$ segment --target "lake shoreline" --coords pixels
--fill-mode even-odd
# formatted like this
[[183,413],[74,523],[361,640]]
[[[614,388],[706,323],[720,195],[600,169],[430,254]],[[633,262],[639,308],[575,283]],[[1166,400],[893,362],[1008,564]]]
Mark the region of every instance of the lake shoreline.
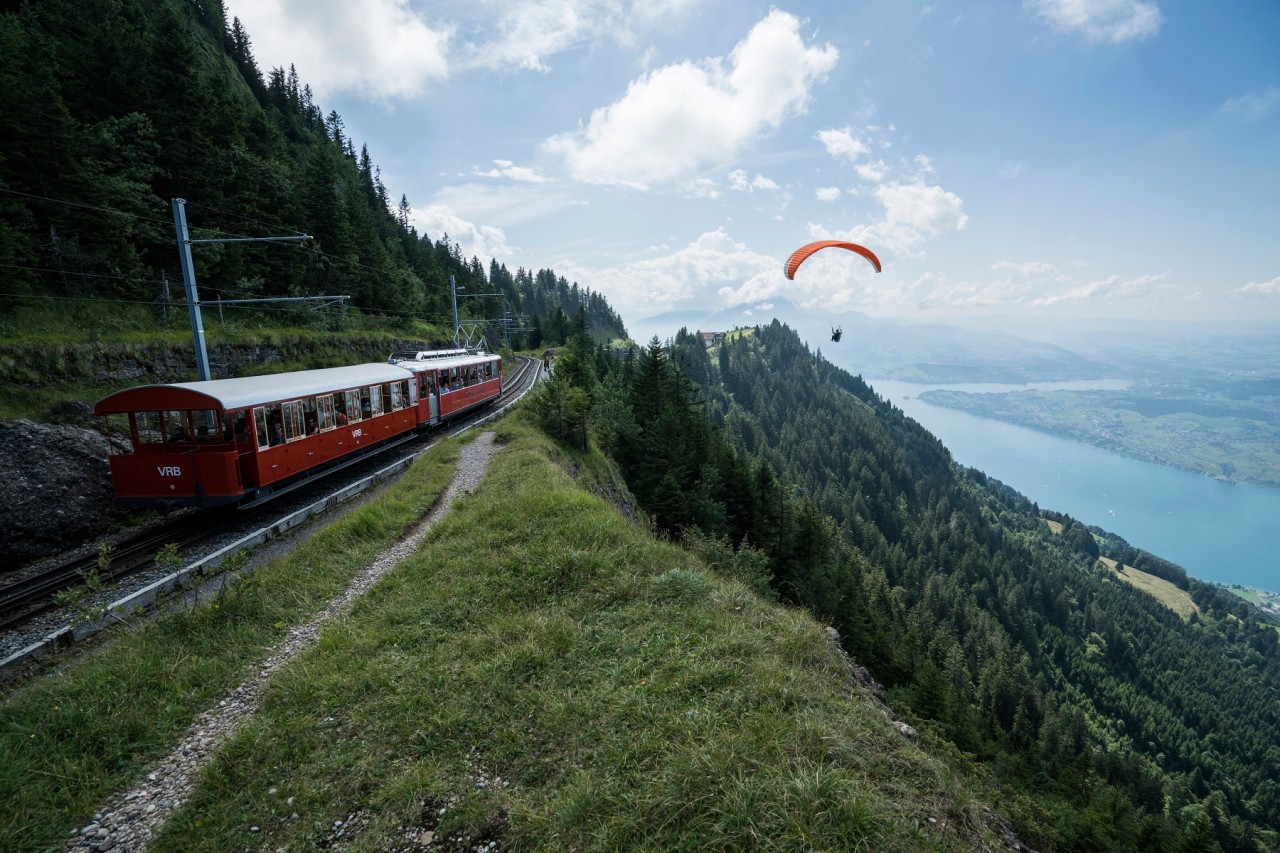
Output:
[[[892,380],[867,379],[872,388],[937,437],[960,465],[975,468],[1015,489],[1044,508],[1066,513],[1082,522],[1111,531],[1138,548],[1181,566],[1191,577],[1228,587],[1236,585],[1270,591],[1280,580],[1272,542],[1275,519],[1280,517],[1280,491],[1251,483],[1231,483],[1177,467],[1134,458],[1100,446],[1011,423],[929,404],[918,397],[925,391],[940,388],[977,391],[1022,389],[1029,386],[955,385],[923,385]],[[1061,388],[1062,383],[1041,383]]]

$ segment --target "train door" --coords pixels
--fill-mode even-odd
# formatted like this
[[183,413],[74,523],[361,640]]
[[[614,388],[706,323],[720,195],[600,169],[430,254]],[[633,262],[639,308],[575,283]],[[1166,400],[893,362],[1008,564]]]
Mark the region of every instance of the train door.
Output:
[[432,369],[418,372],[419,394],[420,401],[425,401],[427,405],[427,423],[434,425],[439,419],[439,405],[436,380],[436,371]]

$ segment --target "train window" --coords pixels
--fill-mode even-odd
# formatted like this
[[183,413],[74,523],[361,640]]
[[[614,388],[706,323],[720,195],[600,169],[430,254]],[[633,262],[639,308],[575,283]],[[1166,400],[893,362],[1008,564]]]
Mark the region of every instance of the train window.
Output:
[[248,419],[248,411],[241,410],[233,413],[229,413],[225,416],[229,421],[231,425],[231,431],[229,439],[234,441],[238,444],[249,444]]
[[163,434],[161,428],[160,412],[146,411],[136,413],[135,418],[137,429],[138,443],[142,445],[153,444],[157,445],[163,443]]
[[345,396],[345,411],[348,419],[353,422],[362,419],[361,390],[353,390],[344,392]]
[[191,413],[196,430],[196,437],[198,442],[203,443],[217,442],[222,441],[222,431],[219,427],[219,423],[216,412],[212,410],[202,410]]
[[167,411],[162,413],[164,432],[168,443],[190,443],[192,439],[186,411]]
[[125,414],[112,414],[104,417],[106,432],[109,444],[109,453],[113,455],[126,455],[133,452],[133,446],[129,416]]
[[457,366],[450,369],[450,388],[453,390],[457,390],[461,388],[461,383],[460,370]]
[[315,434],[318,430],[318,426],[317,405],[316,398],[306,398],[301,401],[302,419],[304,434],[309,436]]
[[291,401],[281,405],[284,441],[292,441],[304,435],[302,406],[301,401]]
[[266,408],[260,407],[254,409],[254,417],[257,441],[259,449],[265,449],[270,446],[270,443]]
[[395,407],[392,404],[391,387],[394,383],[380,386],[382,403],[382,412],[388,412],[393,411]]
[[361,402],[363,414],[367,417],[372,417],[382,414],[382,394],[383,388],[379,385],[374,385],[364,389]]
[[439,371],[439,385],[440,393],[446,393],[451,390],[448,371],[446,368]]
[[407,383],[401,382],[394,382],[389,385],[390,393],[390,406],[391,410],[398,410],[404,407],[407,403]]
[[413,403],[412,396],[412,389],[408,380],[402,380],[397,384],[400,386],[401,398],[401,407],[407,407]]
[[321,396],[316,399],[318,414],[318,427],[320,431],[328,431],[334,427],[336,423],[336,417],[334,400],[334,396],[330,394]]

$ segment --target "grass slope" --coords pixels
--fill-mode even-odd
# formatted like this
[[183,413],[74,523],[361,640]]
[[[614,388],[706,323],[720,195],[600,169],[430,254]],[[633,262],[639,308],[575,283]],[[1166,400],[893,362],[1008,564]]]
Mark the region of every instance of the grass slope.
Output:
[[[972,780],[897,733],[885,710],[851,682],[846,660],[807,614],[766,602],[673,544],[657,541],[565,474],[567,463],[585,480],[608,478],[601,459],[556,460],[563,451],[512,418],[499,429],[505,445],[480,488],[433,528],[419,553],[397,568],[313,647],[276,675],[260,716],[243,727],[206,771],[191,800],[156,841],[156,850],[312,849],[329,841],[335,822],[344,822],[343,849],[383,850],[408,837],[431,837],[445,849],[491,840],[508,849],[968,849],[995,846]],[[366,561],[437,494],[448,464],[438,458],[418,464],[407,481],[237,586],[220,601],[121,638],[113,650],[32,685],[0,706],[0,795],[14,818],[0,827],[0,848],[39,849],[85,821],[107,793],[142,773],[195,713],[233,686],[255,657]],[[256,601],[226,617],[239,600]]]
[[1185,619],[1189,619],[1192,614],[1199,614],[1200,610],[1188,593],[1169,581],[1154,575],[1149,574],[1131,566],[1118,564],[1113,558],[1099,557],[1102,564],[1112,572],[1114,576],[1147,593]]

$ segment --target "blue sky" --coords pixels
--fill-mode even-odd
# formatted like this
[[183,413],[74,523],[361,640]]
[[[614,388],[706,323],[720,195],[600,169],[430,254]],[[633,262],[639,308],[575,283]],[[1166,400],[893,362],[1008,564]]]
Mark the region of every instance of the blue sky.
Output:
[[[750,2],[746,0],[342,0],[229,0],[229,12],[244,21],[261,68],[294,64],[324,110],[338,110],[357,146],[366,144],[395,200],[407,195],[418,231],[459,242],[468,256],[557,273],[605,295],[629,324],[657,313],[748,306],[766,320],[776,298],[804,311],[946,322],[1000,318],[1034,324],[1069,318],[1280,321],[1280,5],[1272,0],[1234,0],[1229,4],[1167,0],[974,0],[970,2]],[[880,255],[883,274],[853,255],[832,250],[816,255],[788,282],[781,267],[793,248],[817,238],[853,239]]]

